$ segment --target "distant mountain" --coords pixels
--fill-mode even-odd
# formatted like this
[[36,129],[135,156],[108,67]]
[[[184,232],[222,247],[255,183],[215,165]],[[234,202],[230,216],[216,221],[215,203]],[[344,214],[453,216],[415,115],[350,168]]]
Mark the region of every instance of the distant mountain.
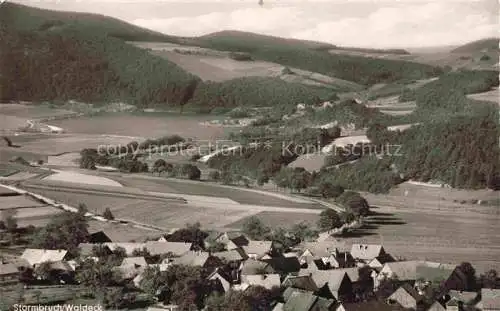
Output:
[[499,43],[500,39],[498,38],[485,38],[487,39],[483,39],[471,42],[458,47],[452,50],[452,53],[473,53],[485,51],[498,51],[499,49]]

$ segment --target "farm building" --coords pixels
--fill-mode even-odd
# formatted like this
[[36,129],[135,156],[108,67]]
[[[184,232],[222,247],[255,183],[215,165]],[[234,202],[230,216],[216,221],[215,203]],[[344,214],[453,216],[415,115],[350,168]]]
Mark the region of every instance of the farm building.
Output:
[[0,287],[5,286],[11,286],[16,284],[19,283],[19,272],[17,268],[14,264],[10,263],[5,263],[7,264],[0,263]]
[[407,284],[404,284],[396,290],[388,299],[388,303],[392,305],[397,303],[401,306],[406,309],[412,309],[416,310],[418,305],[422,304],[422,296],[420,296],[414,288]]

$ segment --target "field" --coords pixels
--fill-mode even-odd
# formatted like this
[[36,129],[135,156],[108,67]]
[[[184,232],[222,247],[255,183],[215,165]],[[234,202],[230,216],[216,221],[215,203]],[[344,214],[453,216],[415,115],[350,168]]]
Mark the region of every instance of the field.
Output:
[[475,100],[484,101],[494,102],[499,104],[500,106],[500,93],[498,88],[497,88],[490,91],[481,93],[473,94],[468,95],[467,97]]
[[125,186],[138,188],[146,191],[161,192],[176,193],[180,194],[184,193],[194,195],[213,197],[221,197],[228,198],[241,204],[261,205],[268,206],[295,208],[322,208],[316,204],[312,203],[294,202],[290,200],[271,195],[264,195],[241,188],[237,190],[231,187],[226,187],[204,182],[190,182],[181,180],[156,178],[150,179],[132,176],[115,177],[109,174],[108,177],[117,181]]
[[282,70],[286,67],[276,63],[256,60],[246,61],[239,61],[229,58],[229,52],[215,50],[193,46],[180,45],[167,43],[149,42],[129,42],[132,44],[147,49],[151,49],[151,53],[165,58],[175,63],[185,70],[199,77],[205,81],[211,81],[220,82],[237,78],[258,76],[261,77],[279,77],[285,81],[319,86],[332,87],[347,90],[361,90],[362,86],[353,82],[331,77],[310,71],[302,70],[295,68],[290,68],[294,74],[283,74]]
[[136,241],[138,242],[143,241],[147,238],[153,238],[158,237],[161,233],[156,230],[149,229],[131,225],[129,224],[125,224],[99,221],[93,220],[88,221],[89,227],[88,229],[91,234],[98,231],[104,231],[111,240],[115,242],[127,242]]
[[53,216],[62,212],[60,210],[35,200],[28,196],[22,195],[18,195],[16,196],[0,196],[0,219],[11,215],[17,219],[19,226],[27,226],[31,225],[36,226],[42,226],[47,224]]
[[[319,219],[319,215],[315,214],[307,213],[293,213],[271,212],[264,211],[256,214],[254,216],[258,217],[265,225],[274,228],[281,227],[285,228],[289,228],[298,223],[303,222],[307,223],[310,227],[315,228],[317,220]],[[244,218],[240,220],[229,224],[225,228],[237,230],[242,228],[243,223],[249,218]]]

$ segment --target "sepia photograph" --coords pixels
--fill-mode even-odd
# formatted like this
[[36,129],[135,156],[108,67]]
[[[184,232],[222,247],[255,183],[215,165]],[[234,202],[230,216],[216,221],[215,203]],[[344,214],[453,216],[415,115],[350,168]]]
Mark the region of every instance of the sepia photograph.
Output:
[[500,311],[500,2],[496,0],[0,0],[0,311],[472,311]]

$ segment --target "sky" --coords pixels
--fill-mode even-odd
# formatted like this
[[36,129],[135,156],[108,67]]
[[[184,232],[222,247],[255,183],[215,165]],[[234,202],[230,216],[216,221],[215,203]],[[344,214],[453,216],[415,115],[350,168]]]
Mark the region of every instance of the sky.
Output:
[[319,41],[345,46],[384,48],[412,48],[456,45],[487,37],[496,37],[500,35],[499,18],[499,0],[334,0],[264,0],[264,6],[258,6],[258,0],[55,0],[18,0],[15,2],[50,9],[98,13],[119,18],[136,25],[172,35],[195,36],[223,30],[240,30],[278,36]]

